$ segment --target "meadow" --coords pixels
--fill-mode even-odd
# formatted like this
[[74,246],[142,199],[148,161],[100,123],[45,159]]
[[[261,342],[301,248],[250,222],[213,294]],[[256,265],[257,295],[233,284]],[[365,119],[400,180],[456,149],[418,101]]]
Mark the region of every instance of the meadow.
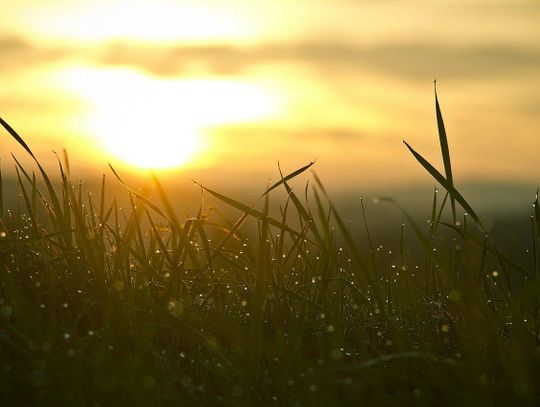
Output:
[[[362,200],[354,218],[343,217],[315,173],[313,186],[297,189],[291,185],[314,169],[312,162],[269,185],[256,202],[245,203],[202,184],[200,210],[193,216],[181,217],[174,201],[155,175],[154,184],[158,199],[152,199],[127,183],[113,167],[98,191],[87,191],[80,182],[72,180],[67,160],[58,159],[59,174],[49,175],[35,158],[35,169],[25,168],[15,160],[19,186],[17,205],[7,208],[0,177],[0,394],[1,405],[300,405],[538,405],[540,401],[540,207],[532,190],[528,249],[521,253],[497,246],[475,211],[454,185],[450,154],[441,111],[436,100],[436,114],[444,172],[440,172],[407,143],[406,148],[440,187],[433,195],[429,222],[419,222],[391,198],[381,198],[381,204],[393,205],[404,219],[390,244],[376,240]],[[108,194],[107,181],[121,184],[129,205],[120,207],[119,198]],[[0,119],[6,135],[13,137],[33,157],[31,149],[8,123]]]

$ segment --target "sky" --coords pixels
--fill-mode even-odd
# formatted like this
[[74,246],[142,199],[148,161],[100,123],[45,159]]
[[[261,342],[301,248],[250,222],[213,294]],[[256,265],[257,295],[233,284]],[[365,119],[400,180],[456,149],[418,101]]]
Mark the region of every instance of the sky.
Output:
[[[540,149],[540,2],[525,0],[358,0],[310,1],[100,0],[6,0],[0,18],[0,115],[19,132],[44,163],[55,164],[54,151],[67,150],[73,167],[92,174],[105,173],[109,162],[126,173],[145,174],[149,167],[175,177],[198,180],[213,185],[264,185],[268,178],[277,178],[277,161],[288,172],[316,159],[316,171],[336,189],[389,188],[432,181],[406,150],[401,140],[405,140],[442,170],[435,119],[433,85],[435,79],[446,125],[457,185],[474,182],[539,185],[538,156]],[[24,152],[2,131],[0,139],[0,157],[3,168],[12,168],[11,153],[24,160]]]

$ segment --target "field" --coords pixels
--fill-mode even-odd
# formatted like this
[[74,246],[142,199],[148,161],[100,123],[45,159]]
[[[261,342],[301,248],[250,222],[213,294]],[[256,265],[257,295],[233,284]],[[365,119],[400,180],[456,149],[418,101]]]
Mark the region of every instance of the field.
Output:
[[[105,186],[91,193],[70,177],[68,160],[59,160],[59,176],[47,174],[37,160],[35,172],[16,162],[20,195],[17,207],[4,207],[6,200],[0,193],[0,393],[1,405],[363,405],[537,405],[540,401],[540,317],[539,313],[540,209],[532,191],[528,250],[516,252],[497,246],[472,207],[454,186],[451,162],[441,113],[437,102],[436,110],[444,173],[439,172],[408,144],[412,156],[443,189],[433,195],[431,221],[419,223],[391,199],[383,199],[402,213],[403,223],[395,232],[394,244],[380,244],[371,237],[369,217],[361,200],[354,219],[343,218],[315,174],[315,186],[297,191],[290,184],[313,168],[310,163],[268,187],[256,202],[243,203],[203,185],[200,209],[196,216],[183,218],[156,176],[153,182],[160,199],[151,200],[128,184],[111,166],[111,180],[122,185],[129,205],[121,207]],[[2,119],[3,128],[33,157],[32,151],[15,131]]]

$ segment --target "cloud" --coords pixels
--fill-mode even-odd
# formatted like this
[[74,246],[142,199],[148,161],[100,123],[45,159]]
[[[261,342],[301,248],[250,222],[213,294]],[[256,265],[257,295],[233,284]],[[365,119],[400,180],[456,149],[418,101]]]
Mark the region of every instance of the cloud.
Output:
[[36,46],[29,42],[19,37],[8,35],[0,35],[0,72],[7,71],[18,70],[37,65],[50,63],[52,61],[68,56],[73,53],[73,50],[67,49],[51,48],[47,48]]
[[427,80],[435,77],[449,79],[473,79],[484,77],[536,71],[540,68],[540,49],[488,45],[464,46],[440,45],[429,43],[415,43],[389,44],[369,47],[337,42],[276,43],[262,44],[250,47],[238,47],[226,44],[206,45],[149,46],[126,43],[117,43],[93,48],[77,49],[72,48],[56,49],[41,48],[19,39],[11,37],[0,37],[0,70],[18,69],[64,57],[75,56],[84,57],[97,64],[108,66],[127,66],[146,71],[157,76],[180,76],[189,72],[199,71],[220,75],[238,75],[256,67],[295,63],[328,74],[338,74],[342,72],[371,71],[407,80]]
[[340,142],[349,142],[354,143],[367,138],[366,134],[356,129],[348,127],[312,127],[294,128],[284,127],[262,124],[249,124],[247,125],[229,125],[219,126],[215,135],[217,137],[226,138],[228,142],[236,142],[245,143],[246,139],[255,139],[270,141],[271,145],[276,137],[291,140],[303,141]]
[[537,50],[492,46],[457,47],[447,46],[438,46],[430,44],[406,44],[404,45],[389,45],[376,48],[367,52],[367,64],[374,69],[378,69],[404,77],[419,78],[425,79],[430,76],[461,79],[537,70],[540,66],[540,55]]
[[248,69],[263,65],[286,63],[296,63],[327,72],[366,70],[374,71],[407,79],[422,79],[437,77],[461,79],[537,70],[540,66],[540,50],[493,46],[456,47],[448,45],[441,46],[427,43],[399,44],[384,45],[373,47],[364,47],[339,43],[302,43],[298,44],[269,44],[246,48],[223,45],[207,46],[179,46],[167,48],[140,47],[124,44],[119,44],[108,49],[101,58],[100,62],[107,65],[126,65],[133,66],[159,76],[180,75],[193,66],[201,67],[215,74],[240,74]]

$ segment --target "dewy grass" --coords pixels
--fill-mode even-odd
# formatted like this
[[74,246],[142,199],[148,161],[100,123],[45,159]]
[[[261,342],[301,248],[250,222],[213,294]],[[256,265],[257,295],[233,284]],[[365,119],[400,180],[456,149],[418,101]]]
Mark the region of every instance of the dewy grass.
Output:
[[[359,207],[360,219],[346,220],[332,203],[317,176],[314,187],[301,196],[294,192],[288,182],[310,168],[311,164],[283,176],[251,206],[201,185],[201,190],[220,206],[238,210],[237,219],[222,218],[203,201],[195,218],[179,219],[176,204],[155,177],[160,203],[153,202],[124,183],[113,168],[113,176],[125,187],[130,206],[122,211],[103,181],[97,198],[72,183],[67,160],[59,165],[59,185],[45,172],[21,137],[2,119],[0,123],[36,161],[39,178],[16,161],[20,198],[16,208],[6,208],[0,180],[0,397],[3,405],[359,405],[465,405],[538,404],[540,400],[539,295],[540,211],[537,197],[531,215],[531,258],[510,256],[497,247],[452,179],[449,150],[439,105],[436,99],[436,111],[445,176],[408,144],[409,151],[447,193],[441,201],[435,190],[429,225],[420,225],[391,198],[380,199],[401,209],[404,221],[396,233],[399,247],[385,247],[374,242],[363,203]],[[287,195],[278,212],[270,210],[276,188],[283,188]],[[458,204],[468,213],[460,224]],[[444,207],[450,198],[450,221]]]

